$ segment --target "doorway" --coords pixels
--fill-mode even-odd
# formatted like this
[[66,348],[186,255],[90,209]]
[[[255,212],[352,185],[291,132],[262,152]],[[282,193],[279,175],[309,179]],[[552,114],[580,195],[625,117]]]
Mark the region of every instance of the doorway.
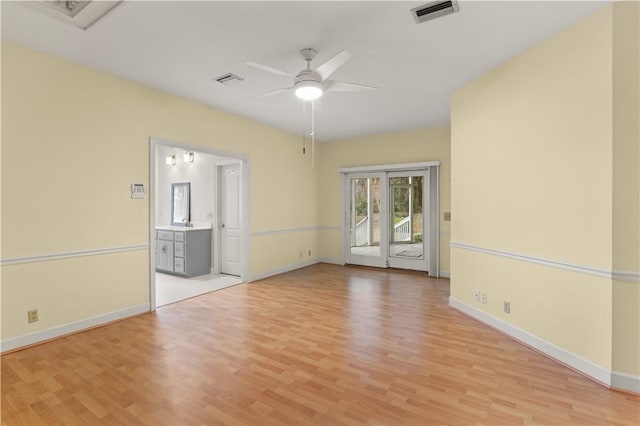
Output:
[[384,268],[388,267],[426,271],[432,276],[438,276],[438,200],[437,183],[439,162],[405,165],[395,165],[371,167],[378,170],[367,171],[363,168],[341,169],[344,181],[343,191],[345,196],[344,203],[345,224],[343,233],[344,241],[345,263]]
[[[247,281],[249,268],[248,177],[249,161],[242,156],[156,139],[150,139],[150,179],[149,183],[150,219],[150,293],[151,309]],[[190,188],[189,201],[185,206],[189,210],[180,221],[174,220],[176,198],[171,193],[178,183]],[[232,223],[233,245],[224,244],[220,225],[229,221]],[[223,269],[221,260],[229,257],[234,260],[234,270]],[[230,170],[232,178],[226,179],[218,173],[223,169]],[[221,216],[230,217],[229,211],[234,213],[232,218],[223,222]],[[232,251],[232,255],[224,254]]]

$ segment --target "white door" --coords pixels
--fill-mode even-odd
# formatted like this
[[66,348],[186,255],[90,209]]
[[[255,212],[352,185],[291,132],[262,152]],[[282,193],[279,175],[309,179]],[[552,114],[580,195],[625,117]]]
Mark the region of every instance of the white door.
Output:
[[378,267],[387,267],[387,249],[386,204],[385,173],[354,173],[346,175],[344,192],[346,196],[345,203],[345,220],[346,242],[345,251],[346,263]]
[[220,237],[221,235],[220,249],[221,273],[241,276],[240,244],[241,238],[241,222],[240,218],[241,206],[241,172],[240,165],[228,165],[219,167],[220,197]]
[[389,201],[389,213],[387,225],[389,229],[389,256],[388,263],[389,267],[425,271],[429,271],[429,238],[430,234],[428,200],[429,176],[428,171],[424,170],[406,172],[391,172],[387,174],[387,178]]

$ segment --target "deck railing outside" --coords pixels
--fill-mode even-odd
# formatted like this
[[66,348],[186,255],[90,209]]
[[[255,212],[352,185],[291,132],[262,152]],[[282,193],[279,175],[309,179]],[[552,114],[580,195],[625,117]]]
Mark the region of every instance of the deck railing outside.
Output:
[[403,219],[394,225],[394,229],[393,242],[403,242],[412,240],[411,229],[411,216],[408,216]]
[[[368,245],[368,236],[369,220],[369,216],[363,218],[360,222],[357,223],[355,230],[355,244],[351,244],[353,246],[359,247]],[[354,235],[353,231],[351,235]]]

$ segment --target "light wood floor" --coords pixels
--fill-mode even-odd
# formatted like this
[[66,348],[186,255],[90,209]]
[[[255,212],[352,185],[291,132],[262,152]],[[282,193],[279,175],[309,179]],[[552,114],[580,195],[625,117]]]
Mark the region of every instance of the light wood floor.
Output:
[[640,424],[640,398],[603,387],[446,306],[449,290],[447,280],[429,279],[422,273],[398,272],[321,264],[255,283],[240,285],[161,308],[155,312],[2,356],[2,424],[26,424],[148,424],[152,425],[229,424],[341,425],[348,424],[425,425],[430,424],[568,424],[573,425]]

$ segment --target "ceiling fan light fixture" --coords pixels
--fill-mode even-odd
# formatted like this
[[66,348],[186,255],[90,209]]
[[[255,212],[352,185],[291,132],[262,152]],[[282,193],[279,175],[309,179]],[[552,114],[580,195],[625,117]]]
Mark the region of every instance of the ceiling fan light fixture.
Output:
[[319,82],[313,81],[303,81],[295,84],[295,93],[297,97],[303,100],[311,101],[317,99],[322,96],[323,92],[323,87]]

